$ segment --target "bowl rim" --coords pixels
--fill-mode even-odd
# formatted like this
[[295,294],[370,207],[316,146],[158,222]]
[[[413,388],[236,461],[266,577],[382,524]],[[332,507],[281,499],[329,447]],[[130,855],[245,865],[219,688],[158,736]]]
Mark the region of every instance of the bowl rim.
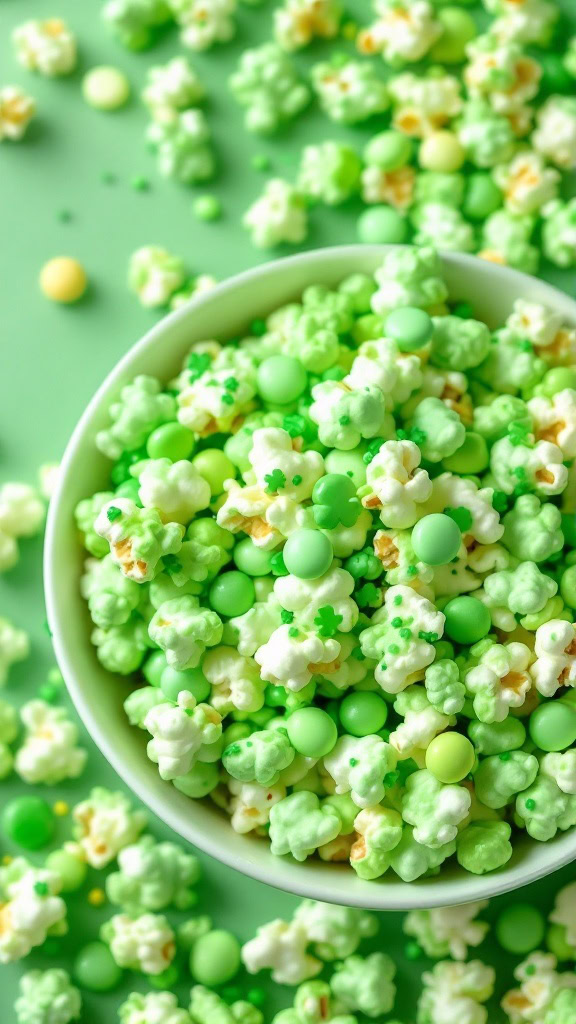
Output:
[[[343,278],[355,272],[345,265],[361,255],[366,259],[382,257],[387,250],[414,247],[352,244],[312,250],[260,264],[233,276],[169,314],[149,329],[113,366],[92,397],[69,438],[61,463],[57,488],[49,504],[44,549],[44,583],[47,614],[57,660],[75,706],[93,742],[127,786],[152,812],[178,835],[218,861],[262,883],[302,897],[376,910],[400,911],[448,906],[493,897],[530,884],[576,860],[576,827],[555,840],[553,849],[543,842],[537,864],[513,864],[493,873],[474,875],[464,872],[455,879],[430,878],[410,884],[397,879],[388,886],[383,879],[361,884],[347,864],[344,871],[331,864],[298,864],[290,858],[272,856],[268,849],[265,864],[237,852],[233,846],[239,837],[230,827],[231,843],[224,846],[172,808],[171,803],[148,791],[145,779],[125,761],[122,754],[95,719],[66,640],[66,616],[57,586],[60,561],[58,546],[60,511],[66,491],[68,471],[101,404],[121,381],[138,374],[138,359],[162,339],[163,335],[198,312],[257,279],[263,280],[297,264],[318,264],[327,259],[342,262]],[[459,266],[498,282],[507,281],[512,294],[524,291],[531,280],[539,287],[537,300],[562,307],[562,313],[576,325],[576,302],[553,286],[509,267],[503,267],[467,254],[440,251],[439,255],[444,265]]]

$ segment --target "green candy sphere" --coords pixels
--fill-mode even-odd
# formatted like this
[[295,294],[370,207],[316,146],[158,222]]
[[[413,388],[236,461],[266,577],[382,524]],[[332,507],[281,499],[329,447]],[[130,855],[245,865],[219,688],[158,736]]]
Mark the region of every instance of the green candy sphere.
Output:
[[538,393],[551,398],[558,392],[567,388],[576,389],[576,369],[573,367],[554,367],[545,374],[538,388]]
[[356,450],[352,451],[341,451],[334,448],[325,458],[325,466],[328,473],[347,475],[351,478],[357,488],[365,484],[367,466],[363,459],[362,453]]
[[162,691],[168,700],[176,702],[179,694],[184,690],[189,690],[200,704],[210,696],[211,686],[199,667],[181,671],[177,670],[168,665],[162,673],[160,684]]
[[63,850],[57,850],[48,855],[46,859],[46,868],[59,876],[61,881],[61,888],[62,892],[67,893],[75,891],[81,887],[85,880],[87,872],[87,867],[85,862],[70,854]]
[[171,422],[163,425],[155,429],[149,436],[146,447],[148,456],[153,459],[167,458],[174,462],[188,459],[194,450],[195,444],[194,434],[189,429],[177,422]]
[[443,460],[443,466],[451,472],[465,475],[482,473],[489,466],[489,452],[485,439],[479,434],[473,431],[467,431],[463,443],[454,454]]
[[311,529],[302,528],[292,533],[288,539],[283,550],[284,562],[289,573],[302,579],[317,579],[326,573],[332,564],[333,550],[330,540],[324,533]]
[[542,77],[540,83],[540,93],[546,95],[554,93],[572,93],[574,86],[574,80],[565,68],[561,55],[553,52],[540,51],[538,55],[538,61],[542,70]]
[[386,336],[395,340],[400,350],[407,352],[416,351],[422,348],[430,339],[434,329],[432,320],[428,313],[416,307],[401,307],[394,310],[386,317],[384,329]]
[[209,484],[212,496],[217,496],[223,493],[225,480],[235,478],[236,468],[232,462],[222,450],[214,448],[207,448],[196,455],[192,462],[197,471]]
[[257,372],[257,383],[258,391],[262,399],[273,404],[285,405],[295,401],[305,391],[307,384],[307,375],[303,364],[296,358],[284,355],[275,355],[267,358],[260,365]]
[[545,934],[545,921],[541,912],[535,907],[527,903],[517,903],[505,908],[500,914],[496,922],[495,929],[497,939],[501,947],[508,952],[517,955],[525,955],[540,947]]
[[401,244],[406,241],[408,230],[406,218],[391,206],[380,205],[366,209],[360,216],[357,223],[357,231],[360,241],[366,244]]
[[171,964],[168,968],[156,975],[147,975],[147,980],[151,987],[157,990],[164,991],[172,989],[178,982],[180,978],[180,971],[177,965]]
[[234,549],[233,554],[234,561],[239,570],[251,576],[257,577],[266,576],[271,573],[271,553],[256,546],[250,537],[248,537],[238,543]]
[[413,549],[418,559],[433,566],[446,564],[457,556],[462,537],[460,529],[453,519],[443,513],[432,513],[419,520],[415,525],[412,531],[411,540]]
[[233,934],[225,930],[212,930],[197,939],[192,948],[190,955],[190,972],[197,983],[211,988],[226,984],[236,976],[240,967],[240,944]]
[[252,607],[255,601],[255,590],[253,581],[248,575],[242,572],[232,570],[217,576],[210,588],[209,595],[209,601],[212,608],[220,614],[229,617],[242,615]]
[[559,962],[563,962],[576,960],[576,947],[570,945],[566,939],[566,927],[558,924],[552,924],[548,929],[546,935],[546,946],[550,952],[554,954]]
[[462,595],[450,600],[444,608],[445,622],[444,630],[446,635],[457,644],[471,645],[479,641],[489,633],[492,625],[490,613],[487,607],[477,599],[470,596]]
[[437,12],[437,17],[443,28],[442,34],[429,52],[428,56],[431,61],[442,63],[462,63],[466,58],[466,46],[477,36],[477,26],[471,15],[455,6],[443,8]]
[[142,671],[144,676],[149,684],[157,687],[161,685],[161,681],[162,675],[167,666],[166,658],[163,651],[158,650],[154,652],[149,656],[144,664]]
[[397,170],[410,162],[413,152],[413,143],[406,135],[394,130],[386,130],[373,137],[364,149],[364,158],[367,163],[377,166],[382,170],[386,172]]
[[[576,565],[572,565],[563,572],[560,581],[560,593],[566,605],[573,609],[576,609]],[[569,517],[573,519],[575,517]]]
[[542,750],[548,752],[556,752],[565,750],[576,742],[576,707],[560,700],[543,702],[531,713],[529,721],[529,731],[532,741]]
[[127,498],[137,503],[139,502],[139,481],[135,479],[131,479],[123,482],[116,488],[115,495],[118,497],[122,497]]
[[2,814],[2,827],[5,834],[10,840],[25,849],[34,850],[44,847],[52,840],[55,827],[54,814],[47,801],[35,796],[27,795],[14,798],[5,804]]
[[488,173],[477,172],[471,175],[467,180],[466,190],[463,205],[463,215],[469,219],[476,221],[483,221],[502,205],[502,194]]
[[81,987],[94,992],[105,992],[116,988],[123,978],[123,971],[115,962],[107,945],[97,940],[86,945],[81,949],[74,962],[73,971],[75,979]]
[[360,737],[375,734],[385,725],[388,715],[388,707],[384,700],[377,694],[369,691],[360,691],[347,695],[341,702],[339,708],[340,722],[347,733],[353,736]]
[[330,715],[322,709],[313,707],[307,707],[294,711],[287,720],[286,725],[289,739],[292,745],[297,752],[307,757],[320,758],[330,753],[334,747],[338,737],[337,727]]
[[444,784],[454,784],[463,780],[471,771],[475,762],[475,754],[474,747],[468,738],[457,732],[444,732],[434,738],[427,748],[425,760],[427,770],[440,782]]

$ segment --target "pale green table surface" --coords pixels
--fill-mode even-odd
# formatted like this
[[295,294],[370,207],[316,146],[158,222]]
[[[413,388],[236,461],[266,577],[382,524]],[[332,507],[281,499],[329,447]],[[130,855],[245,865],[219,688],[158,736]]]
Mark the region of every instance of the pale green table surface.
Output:
[[[215,181],[195,192],[159,178],[143,140],[147,116],[137,97],[147,68],[181,52],[175,32],[169,32],[156,48],[144,54],[129,54],[107,35],[99,19],[100,0],[0,0],[0,82],[21,84],[37,98],[39,115],[23,144],[1,146],[0,161],[0,480],[19,479],[34,481],[39,464],[58,459],[76,421],[96,387],[118,359],[158,317],[140,308],[125,286],[128,255],[140,245],[158,243],[185,257],[192,271],[212,273],[221,278],[268,258],[254,250],[240,226],[240,216],[261,188],[265,177],[250,166],[252,154],[270,154],[273,173],[292,177],[303,142],[341,135],[359,141],[369,136],[371,129],[339,130],[311,111],[269,143],[245,134],[240,111],[227,94],[226,81],[244,48],[269,38],[272,1],[259,8],[240,8],[238,36],[233,43],[192,58],[209,90],[207,109],[221,166]],[[41,540],[24,543],[19,568],[0,578],[0,611],[31,632],[33,656],[13,671],[6,696],[17,701],[33,697],[54,663],[46,627],[41,582]],[[206,879],[199,908],[246,940],[260,923],[290,913],[297,901],[293,897],[251,881],[203,856]],[[81,55],[80,70],[65,80],[49,80],[28,74],[15,64],[9,41],[10,30],[28,17],[64,16],[79,36]],[[11,1024],[18,977],[29,967],[69,966],[79,943],[96,937],[100,922],[112,913],[109,906],[96,911],[87,905],[85,893],[103,877],[92,872],[88,885],[70,901],[70,932],[56,953],[36,952],[22,963],[0,969],[0,1022]],[[36,282],[44,260],[65,253],[83,261],[91,280],[89,296],[75,308],[61,308],[42,299]],[[114,63],[129,76],[135,97],[127,108],[115,114],[98,113],[84,105],[79,87],[82,71],[93,64]],[[399,965],[399,997],[395,1012],[408,1024],[414,1021],[416,981],[427,961],[410,962],[404,958],[400,914],[381,915],[381,947],[391,950]],[[89,754],[88,768],[80,780],[42,791],[51,800],[77,801],[94,784],[123,788],[114,772],[84,734]],[[355,206],[337,210],[314,209],[308,247],[355,241]],[[114,1024],[116,1008],[131,988],[145,989],[143,978],[128,974],[122,988],[108,996],[85,994],[83,1024]],[[193,196],[208,191],[221,197],[225,216],[216,224],[197,223],[191,211]],[[573,878],[575,870],[569,868],[520,895],[549,910],[555,889]],[[512,960],[490,939],[477,952],[499,968],[498,995],[511,985]],[[269,986],[267,1020],[275,1009],[290,1003],[290,990]],[[31,788],[12,780],[2,784],[0,803]],[[573,291],[574,274],[546,274],[548,278]],[[150,191],[135,191],[129,182],[136,176],[150,178]],[[150,825],[157,837],[168,838],[170,832],[150,814]],[[359,16],[369,9],[366,0],[350,0],[349,9]],[[489,908],[491,917],[516,897],[502,897]],[[0,855],[19,852],[0,837]],[[183,999],[191,981],[185,974],[178,988]],[[57,217],[60,211],[69,210],[73,219],[63,224]],[[576,18],[573,0],[564,0],[564,10]],[[60,819],[60,841],[67,833],[69,821]],[[498,1009],[491,1009],[491,1024],[503,1019]],[[116,176],[113,185],[102,181],[106,173]]]

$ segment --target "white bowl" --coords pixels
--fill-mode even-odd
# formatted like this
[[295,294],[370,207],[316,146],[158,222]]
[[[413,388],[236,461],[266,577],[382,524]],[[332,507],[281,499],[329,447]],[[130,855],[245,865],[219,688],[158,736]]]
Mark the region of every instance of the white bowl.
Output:
[[[390,874],[377,881],[360,880],[348,865],[327,864],[314,859],[302,864],[270,854],[268,842],[234,833],[227,818],[210,803],[193,801],[159,778],[156,766],[146,758],[144,733],[130,726],[121,705],[133,682],[109,674],[100,666],[89,640],[91,622],[78,590],[83,556],[72,513],[79,500],[106,486],[109,463],[95,448],[94,435],[108,423],[108,409],[124,384],[138,374],[152,374],[166,381],[177,372],[192,341],[239,335],[252,321],[297,298],[306,286],[318,282],[332,287],[352,272],[373,272],[387,247],[354,245],[319,250],[276,261],[238,275],[164,319],[126,354],[97,392],[77,426],[64,455],[59,487],[50,505],[45,552],[45,583],[48,615],[58,661],[77,708],[91,736],[120,776],[153,812],[190,843],[235,869],[270,885],[305,897],[380,910],[401,910],[452,905],[489,897],[528,884],[576,859],[576,831],[562,834],[546,844],[516,835],[512,860],[501,870],[482,876],[468,874],[456,865],[442,870],[441,875],[408,884]],[[502,324],[516,298],[540,301],[554,307],[570,324],[576,324],[576,303],[552,287],[529,276],[464,255],[448,253],[442,257],[451,298],[470,302],[492,328]]]

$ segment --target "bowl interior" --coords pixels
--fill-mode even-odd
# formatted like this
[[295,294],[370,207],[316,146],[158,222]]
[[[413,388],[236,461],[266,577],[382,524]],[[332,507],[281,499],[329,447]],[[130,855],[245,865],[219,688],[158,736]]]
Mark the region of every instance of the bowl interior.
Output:
[[[358,879],[348,865],[325,864],[315,859],[302,864],[270,854],[267,842],[234,833],[226,817],[208,801],[193,801],[159,778],[156,767],[145,757],[146,734],[130,726],[121,705],[135,681],[113,676],[102,668],[89,641],[91,627],[88,614],[78,589],[83,556],[72,514],[78,501],[105,486],[110,463],[95,449],[94,436],[108,421],[108,408],[124,384],[138,374],[152,374],[166,381],[177,372],[191,343],[208,338],[231,338],[245,331],[253,319],[263,317],[279,306],[295,299],[313,282],[333,286],[350,273],[375,271],[387,246],[350,246],[316,251],[274,262],[239,275],[160,322],[118,364],[95,395],[74,432],[63,459],[61,479],[49,511],[45,559],[45,583],[48,614],[58,660],[74,702],[93,739],[122,778],[142,800],[177,833],[215,858],[261,881],[302,896],[385,911],[450,905],[485,898],[527,884],[576,858],[576,832],[564,833],[544,845],[523,837],[515,841],[513,858],[503,870],[484,876],[472,876],[453,865],[438,877],[407,884],[391,875],[373,883]],[[459,254],[447,254],[442,257],[451,298],[470,302],[476,313],[494,327],[502,323],[517,297],[544,302],[558,309],[570,323],[576,324],[576,303],[552,287],[525,275]]]

